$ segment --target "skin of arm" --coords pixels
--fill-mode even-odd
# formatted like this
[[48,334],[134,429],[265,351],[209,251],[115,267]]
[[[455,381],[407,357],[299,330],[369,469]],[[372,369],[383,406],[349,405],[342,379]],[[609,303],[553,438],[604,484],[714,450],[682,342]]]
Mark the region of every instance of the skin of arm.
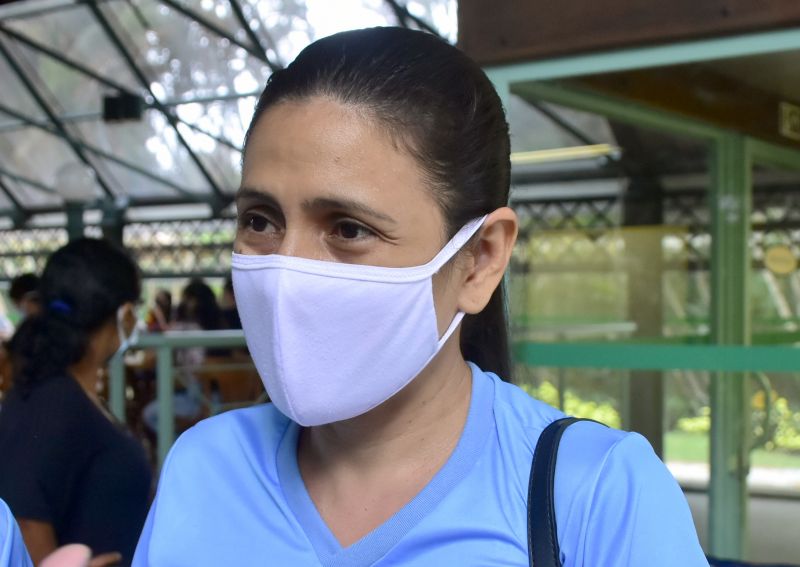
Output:
[[45,557],[57,549],[57,542],[55,532],[53,526],[48,522],[19,518],[18,522],[22,535],[34,565],[39,565]]

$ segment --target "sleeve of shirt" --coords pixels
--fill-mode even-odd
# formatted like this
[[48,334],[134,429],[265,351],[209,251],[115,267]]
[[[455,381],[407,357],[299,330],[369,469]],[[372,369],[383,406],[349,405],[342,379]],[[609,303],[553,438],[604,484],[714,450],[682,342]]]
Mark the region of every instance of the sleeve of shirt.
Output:
[[652,567],[671,567],[677,565],[688,567],[709,566],[698,540],[689,508],[681,489],[666,467],[658,458],[647,441],[640,434],[630,433],[611,446],[599,475],[590,507],[586,535],[586,557],[591,559],[588,564],[609,567],[623,567],[641,565]]
[[7,505],[0,499],[0,565],[4,567],[32,567],[32,563],[24,543],[18,526]]

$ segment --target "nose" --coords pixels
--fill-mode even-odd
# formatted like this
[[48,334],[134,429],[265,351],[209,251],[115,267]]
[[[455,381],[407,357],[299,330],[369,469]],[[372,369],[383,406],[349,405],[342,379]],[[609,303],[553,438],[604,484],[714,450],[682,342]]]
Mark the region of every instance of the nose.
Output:
[[323,238],[317,235],[315,231],[310,227],[294,226],[296,227],[287,227],[278,250],[278,254],[286,256],[309,259],[320,260],[325,260],[329,259],[324,246]]

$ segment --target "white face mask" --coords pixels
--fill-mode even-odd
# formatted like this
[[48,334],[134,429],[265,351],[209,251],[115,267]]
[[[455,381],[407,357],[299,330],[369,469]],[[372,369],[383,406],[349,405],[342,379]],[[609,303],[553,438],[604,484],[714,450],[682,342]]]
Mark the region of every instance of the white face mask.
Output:
[[123,305],[117,310],[117,328],[120,345],[113,356],[119,356],[125,353],[131,346],[137,342],[139,331],[139,325],[138,318],[129,336],[124,329],[125,306]]
[[464,314],[457,313],[445,333],[439,337],[432,287],[432,276],[465,245],[483,224],[484,217],[473,221],[459,231],[431,261],[424,265],[406,268],[391,268],[337,263],[277,255],[243,255],[234,253],[232,261],[234,291],[248,347],[271,400],[281,412],[302,426],[321,425],[351,418],[365,413],[387,400],[413,380],[427,365],[457,328]]

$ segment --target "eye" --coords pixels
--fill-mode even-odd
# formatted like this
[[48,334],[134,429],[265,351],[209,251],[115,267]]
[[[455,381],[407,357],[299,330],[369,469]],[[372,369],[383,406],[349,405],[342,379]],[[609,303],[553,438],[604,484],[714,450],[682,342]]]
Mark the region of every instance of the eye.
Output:
[[241,216],[239,222],[241,228],[248,229],[254,232],[262,233],[267,231],[272,224],[268,218],[260,214],[248,213]]
[[343,240],[358,240],[375,236],[375,232],[363,225],[352,221],[343,221],[336,224],[332,235]]

